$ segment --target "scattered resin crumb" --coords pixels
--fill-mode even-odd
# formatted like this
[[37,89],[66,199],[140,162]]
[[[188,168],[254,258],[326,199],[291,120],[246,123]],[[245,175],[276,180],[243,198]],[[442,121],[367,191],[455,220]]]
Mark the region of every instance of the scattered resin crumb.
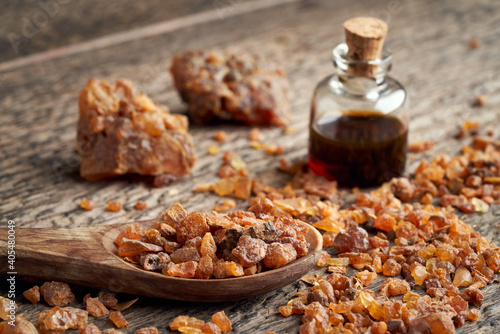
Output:
[[90,294],[88,294],[83,298],[84,304],[88,313],[96,318],[105,316],[109,314],[109,312],[106,306],[102,303],[98,297],[94,298],[90,297]]
[[51,306],[58,306],[63,307],[74,301],[75,297],[71,290],[70,286],[66,283],[61,282],[57,282],[51,281],[53,282],[45,282],[39,289],[40,293],[44,298],[45,301]]
[[257,150],[260,150],[265,148],[266,146],[265,144],[259,141],[251,141],[250,144],[251,147]]
[[216,155],[220,153],[220,149],[219,145],[215,144],[213,144],[209,146],[207,150],[210,155]]
[[435,142],[430,140],[425,140],[427,141],[418,141],[408,144],[408,149],[410,152],[417,153],[421,153],[430,150],[435,146]]
[[88,321],[88,313],[83,310],[71,307],[62,307],[56,306],[51,309],[43,311],[39,314],[37,324],[42,334],[62,333],[68,329],[80,329],[85,327]]
[[263,140],[263,137],[261,131],[257,128],[252,128],[250,131],[249,136],[249,140],[252,141],[258,142]]
[[290,125],[286,127],[285,127],[283,131],[283,134],[287,135],[290,134],[295,133],[296,129],[295,126],[291,125]]
[[91,323],[87,323],[85,326],[79,329],[78,334],[100,334],[102,333],[96,325]]
[[147,208],[147,203],[143,201],[138,201],[135,205],[135,209],[138,210],[143,210]]
[[227,135],[225,131],[218,131],[214,133],[214,139],[219,142],[225,142],[227,139]]
[[13,313],[15,314],[17,307],[15,301],[0,296],[0,319],[6,320],[9,319],[9,315],[10,315],[12,310],[14,311]]
[[271,143],[266,147],[265,152],[270,155],[280,155],[284,153],[284,148],[280,146],[279,146],[275,143]]
[[30,322],[24,319],[22,314],[15,316],[14,322],[10,319],[1,323],[0,324],[0,333],[5,334],[37,334],[39,333],[34,325]]
[[108,201],[107,207],[108,211],[113,212],[118,212],[122,210],[122,203],[119,201],[114,200],[109,202]]
[[231,323],[229,319],[226,315],[224,311],[222,311],[215,313],[212,317],[212,322],[220,328],[223,333],[233,330],[232,329]]
[[159,334],[159,332],[157,328],[155,327],[144,327],[146,328],[141,328],[135,331],[134,334]]
[[114,311],[109,314],[109,319],[114,323],[117,328],[121,328],[129,326],[129,324],[120,311]]
[[474,38],[469,41],[469,48],[473,49],[477,49],[480,48],[481,44],[480,41]]
[[36,284],[35,286],[23,292],[23,296],[27,299],[32,303],[36,303],[40,301],[40,295],[39,288]]
[[215,211],[220,212],[225,212],[230,210],[237,206],[235,200],[231,199],[227,199],[220,204],[217,204],[214,208]]
[[475,97],[474,105],[479,106],[481,107],[486,105],[487,103],[487,95],[483,94],[480,94]]
[[94,207],[94,205],[92,201],[87,199],[82,199],[80,202],[80,207],[85,210],[91,211]]

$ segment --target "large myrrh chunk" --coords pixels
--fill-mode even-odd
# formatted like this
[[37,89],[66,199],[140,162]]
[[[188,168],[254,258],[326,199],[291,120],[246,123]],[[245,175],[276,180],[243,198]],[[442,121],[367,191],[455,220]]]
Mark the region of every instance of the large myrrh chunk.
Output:
[[172,62],[171,71],[175,85],[182,99],[188,103],[191,118],[197,122],[202,123],[218,120],[231,120],[251,125],[267,125],[282,126],[288,123],[290,117],[288,93],[288,82],[282,69],[271,63],[267,62],[256,56],[241,52],[237,54],[218,50],[191,50],[176,55]]
[[168,108],[153,101],[143,93],[136,90],[132,82],[123,78],[113,83],[109,83],[103,80],[91,79],[87,83],[85,88],[81,91],[79,101],[79,118],[77,136],[77,151],[81,157],[80,173],[83,178],[92,180],[132,173],[155,176],[165,174],[180,176],[189,173],[196,159],[192,137],[187,133],[188,121],[184,115],[170,114]]

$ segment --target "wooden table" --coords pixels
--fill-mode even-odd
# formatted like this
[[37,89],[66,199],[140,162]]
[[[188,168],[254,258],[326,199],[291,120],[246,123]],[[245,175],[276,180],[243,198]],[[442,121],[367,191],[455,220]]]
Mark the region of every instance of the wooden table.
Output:
[[[79,157],[74,153],[79,91],[89,78],[96,77],[112,80],[123,77],[131,79],[152,97],[170,108],[173,112],[184,113],[186,109],[175,92],[168,69],[174,53],[190,48],[233,47],[251,51],[279,63],[286,69],[291,83],[294,135],[283,136],[282,129],[263,129],[266,140],[285,146],[285,159],[292,160],[306,156],[309,102],[314,85],[332,70],[331,49],[343,39],[342,21],[355,16],[374,15],[386,20],[390,27],[386,44],[394,53],[393,75],[406,85],[411,98],[410,140],[436,140],[436,147],[428,154],[457,153],[466,142],[452,138],[458,127],[464,120],[479,121],[500,136],[499,98],[500,84],[500,2],[492,0],[472,1],[412,1],[408,0],[362,1],[343,0],[331,1],[298,0],[256,1],[229,0],[161,1],[87,1],[76,4],[50,0],[51,7],[46,11],[39,3],[29,6],[10,1],[0,15],[0,136],[0,209],[2,226],[11,218],[19,227],[71,227],[117,223],[157,217],[164,209],[178,201],[189,210],[211,210],[221,199],[213,195],[193,193],[194,184],[212,182],[221,163],[221,155],[211,156],[206,152],[213,133],[221,129],[228,131],[229,140],[222,145],[222,151],[233,150],[241,154],[252,173],[278,186],[287,177],[277,172],[278,158],[250,148],[248,138],[249,128],[229,125],[215,128],[192,126],[190,130],[195,139],[199,158],[191,175],[172,185],[161,189],[126,180],[89,183],[79,178]],[[164,333],[169,322],[178,315],[196,316],[207,321],[214,312],[224,310],[230,317],[237,333],[259,333],[269,331],[292,333],[299,332],[300,316],[285,318],[277,314],[279,305],[284,305],[304,283],[297,282],[275,292],[243,301],[218,304],[196,304],[144,298],[124,313],[131,325],[127,332],[149,325],[156,326]],[[500,288],[495,284],[487,287],[481,316],[476,323],[467,323],[458,333],[495,333],[500,323]],[[471,215],[464,218],[493,241],[500,241],[497,224],[500,213],[500,205],[495,205],[488,213]],[[19,311],[35,322],[39,312],[48,308],[45,304],[29,305],[20,293],[33,284],[17,279]],[[125,209],[118,213],[106,212],[105,205],[111,199],[121,200]],[[477,93],[488,94],[488,104],[482,108],[470,107]],[[97,207],[89,212],[79,209],[79,200],[90,197]],[[147,201],[147,211],[136,211],[133,207],[137,200]],[[92,319],[101,329],[113,327],[106,319]],[[90,290],[76,288],[78,306],[82,306],[81,297]],[[479,49],[470,49],[468,41],[477,38],[482,43]],[[2,295],[6,295],[6,279],[2,278]],[[248,203],[240,201],[237,206],[244,209]],[[119,296],[123,301],[133,296]]]

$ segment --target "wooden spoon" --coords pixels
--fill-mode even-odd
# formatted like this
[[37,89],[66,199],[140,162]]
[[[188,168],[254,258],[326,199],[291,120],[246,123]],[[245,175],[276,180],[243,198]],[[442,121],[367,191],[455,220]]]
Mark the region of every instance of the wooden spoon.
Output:
[[[147,296],[177,300],[203,302],[218,302],[242,299],[262,294],[290,284],[312,269],[319,257],[322,246],[322,237],[316,229],[304,223],[308,228],[306,238],[310,245],[308,254],[283,267],[254,275],[234,278],[205,280],[170,277],[159,273],[146,271],[140,267],[125,261],[117,255],[117,246],[113,243],[120,231],[130,224],[122,224],[69,229],[55,228],[15,228],[15,268],[11,270],[7,261],[8,239],[8,228],[0,228],[0,269],[2,273],[14,272],[20,276],[34,277],[46,280],[54,280],[96,288]],[[146,227],[150,226],[159,219],[138,222]]]

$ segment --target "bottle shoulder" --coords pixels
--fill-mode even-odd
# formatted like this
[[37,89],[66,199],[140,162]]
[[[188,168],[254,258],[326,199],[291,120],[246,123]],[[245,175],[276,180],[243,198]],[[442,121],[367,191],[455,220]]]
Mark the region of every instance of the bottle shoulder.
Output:
[[408,98],[407,93],[403,85],[398,81],[390,76],[385,76],[385,80],[380,84],[372,84],[371,88],[366,83],[371,79],[361,78],[359,82],[353,80],[347,83],[342,81],[337,74],[332,74],[322,79],[316,86],[313,95],[313,104],[321,109],[329,109],[333,108],[343,110],[351,109],[368,110],[375,110],[388,114],[406,105]]
[[[328,90],[334,92],[338,89],[344,88],[345,90],[348,85],[342,81],[338,75],[335,73],[325,77],[316,85],[315,90]],[[383,83],[375,86],[369,87],[365,90],[374,90],[376,87],[379,92],[385,92],[393,90],[405,90],[404,86],[396,79],[388,75],[384,79]],[[353,84],[353,86],[360,87],[360,85]],[[366,81],[371,79],[361,78]]]

